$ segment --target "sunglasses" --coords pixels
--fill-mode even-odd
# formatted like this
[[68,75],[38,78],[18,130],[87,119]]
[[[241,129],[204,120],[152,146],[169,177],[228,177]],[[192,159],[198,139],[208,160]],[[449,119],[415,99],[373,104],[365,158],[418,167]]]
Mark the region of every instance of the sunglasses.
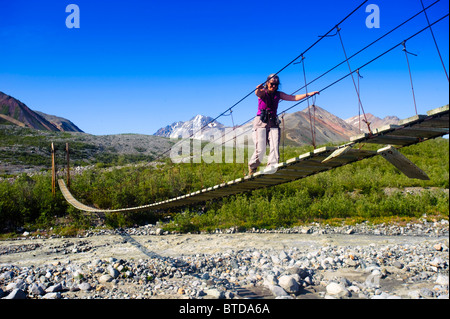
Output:
[[277,86],[280,84],[278,83],[268,83],[269,86]]

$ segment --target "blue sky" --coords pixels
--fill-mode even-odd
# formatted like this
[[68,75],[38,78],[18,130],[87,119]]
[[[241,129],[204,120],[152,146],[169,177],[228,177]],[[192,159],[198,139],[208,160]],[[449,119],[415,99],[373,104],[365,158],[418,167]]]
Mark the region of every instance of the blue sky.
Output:
[[[179,120],[186,121],[198,114],[216,117],[250,92],[271,73],[279,71],[364,1],[334,1],[326,0],[304,1],[212,1],[144,1],[42,0],[38,1],[0,0],[0,90],[22,101],[32,109],[68,118],[86,132],[97,135],[125,133],[153,134],[159,128]],[[395,115],[403,119],[415,114],[406,60],[402,49],[398,48],[361,70],[361,95],[364,111],[380,117]],[[421,10],[420,0],[373,0],[366,3],[340,27],[347,54],[352,54]],[[409,56],[419,114],[447,103],[449,99],[448,82],[428,30],[407,42],[407,49],[419,56]],[[358,114],[358,100],[350,77],[322,92],[315,103],[343,119]],[[324,39],[305,54],[306,79],[311,80],[343,60],[344,55],[337,36]],[[426,26],[426,19],[422,14],[349,62],[355,69]],[[304,85],[301,64],[292,64],[279,74],[284,92],[291,93]],[[433,27],[448,73],[449,63],[449,18],[445,19]],[[256,113],[257,99],[253,94],[233,109],[234,123],[243,123]],[[309,90],[320,90],[349,72],[347,65],[343,65],[309,86]],[[65,22],[67,17],[66,6],[72,3],[77,4],[80,10],[80,28],[67,28]],[[366,28],[366,18],[370,15],[365,10],[368,4],[377,4],[380,10],[380,28]],[[427,11],[432,22],[448,13],[449,2],[442,0]],[[230,116],[218,118],[221,123],[232,126]],[[304,109],[308,104],[304,103],[289,111],[294,112]],[[282,102],[279,111],[289,107],[293,102]],[[423,0],[426,7],[435,0]]]

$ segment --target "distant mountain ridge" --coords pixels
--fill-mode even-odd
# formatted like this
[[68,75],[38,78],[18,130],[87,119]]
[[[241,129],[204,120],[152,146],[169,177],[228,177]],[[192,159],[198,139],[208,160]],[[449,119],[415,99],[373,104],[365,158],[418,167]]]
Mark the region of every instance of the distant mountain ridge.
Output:
[[[284,130],[283,124],[279,124],[282,129],[281,134],[287,137],[285,141],[286,145],[297,145],[312,144],[311,121],[315,139],[316,145],[345,142],[351,137],[367,131],[367,125],[362,122],[360,131],[360,124],[359,116],[355,116],[345,120],[338,117],[318,106],[313,107],[312,107],[293,113],[287,113],[284,117]],[[233,129],[225,126],[219,122],[214,121],[205,127],[207,123],[214,119],[203,115],[198,115],[186,122],[180,121],[175,122],[158,130],[154,135],[172,138],[189,137],[193,134],[192,138],[209,141],[213,139],[217,142],[221,144],[220,138],[223,134],[223,141],[230,140],[234,135],[239,136],[241,141],[247,140],[252,141],[251,132],[252,122],[246,124]],[[398,117],[393,116],[389,116],[382,119],[370,114],[366,114],[368,121],[371,122],[371,129],[377,128],[387,124],[395,124],[399,121]]]
[[60,117],[43,113],[44,112],[37,111],[33,111],[36,113],[40,115],[48,121],[57,127],[59,131],[66,132],[84,132],[79,128],[74,124],[74,123],[67,119]]
[[371,129],[377,128],[385,125],[392,124],[396,124],[401,120],[396,116],[387,116],[382,119],[373,115],[374,114],[368,113],[367,113],[365,117],[361,113],[361,115],[354,116],[344,121],[356,128],[361,129],[361,131],[368,133],[368,129],[367,125],[363,120],[367,119],[367,120],[370,124]]
[[[286,137],[285,141],[286,145],[297,145],[312,144],[311,125],[315,133],[316,146],[327,143],[336,143],[348,141],[351,137],[367,131],[367,125],[362,121],[363,115],[355,116],[345,120],[338,117],[318,106],[312,107],[293,113],[287,113],[284,117],[284,128],[281,124],[282,135]],[[228,140],[234,136],[241,136],[241,141],[245,139],[251,141],[251,122],[244,125],[233,128],[228,127],[210,117],[198,114],[188,121],[177,121],[158,130],[152,135],[170,138],[183,138],[190,137],[201,140],[221,142],[219,137],[224,136],[222,140]],[[22,102],[0,91],[0,124],[6,124],[48,131],[75,132],[84,132],[68,119],[32,110]],[[395,124],[399,122],[399,118],[395,116],[387,116],[382,119],[369,113],[365,115],[371,124],[371,130],[389,124]],[[309,120],[311,113],[313,123]]]
[[69,120],[59,117],[32,110],[22,102],[0,91],[0,124],[5,124],[21,126],[40,130],[51,131],[74,132],[84,132]]

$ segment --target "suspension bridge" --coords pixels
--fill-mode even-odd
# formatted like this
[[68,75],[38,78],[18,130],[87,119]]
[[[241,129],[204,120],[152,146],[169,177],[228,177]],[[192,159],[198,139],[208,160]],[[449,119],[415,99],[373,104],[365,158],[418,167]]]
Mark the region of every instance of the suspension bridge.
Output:
[[[74,207],[82,211],[93,213],[132,212],[154,210],[162,210],[170,208],[186,206],[224,197],[290,182],[356,162],[376,156],[382,156],[410,178],[429,179],[425,172],[400,153],[398,149],[449,134],[449,105],[428,111],[426,115],[415,115],[401,121],[396,125],[389,125],[376,129],[371,133],[365,133],[351,138],[349,143],[334,147],[326,146],[304,154],[260,171],[251,176],[247,176],[224,183],[203,189],[181,196],[142,206],[110,210],[91,207],[80,202],[72,195],[63,179],[58,180],[59,187],[66,201]],[[356,146],[364,143],[385,144],[388,145],[375,151],[362,149]]]
[[[58,185],[66,201],[76,209],[90,213],[102,214],[115,212],[120,213],[169,209],[192,205],[237,194],[290,182],[376,156],[381,156],[410,178],[429,179],[426,173],[414,164],[399,151],[402,147],[416,144],[449,134],[449,105],[430,110],[424,114],[418,114],[411,70],[408,57],[412,53],[407,50],[406,45],[407,41],[417,36],[426,30],[430,30],[448,82],[448,74],[431,27],[448,17],[448,13],[431,24],[425,11],[440,1],[438,0],[426,7],[421,0],[423,10],[398,25],[351,56],[347,55],[340,31],[340,25],[364,5],[367,1],[363,2],[343,19],[293,60],[278,71],[275,76],[292,64],[302,63],[305,85],[292,94],[304,89],[307,94],[309,85],[344,63],[348,66],[350,72],[319,90],[320,93],[350,76],[354,86],[358,100],[358,107],[362,112],[364,117],[363,122],[367,123],[368,132],[353,137],[344,145],[332,147],[328,146],[315,149],[315,129],[312,124],[315,117],[310,113],[311,132],[314,151],[303,154],[262,170],[257,173],[180,196],[141,206],[116,209],[104,209],[88,206],[77,200],[70,191],[63,179],[58,179]],[[410,78],[415,110],[415,115],[401,121],[395,125],[389,125],[372,130],[365,114],[359,89],[359,71],[399,47],[402,47],[405,54]],[[338,35],[345,59],[340,63],[308,83],[307,84],[304,64],[304,55],[312,48],[325,38]],[[428,25],[382,53],[360,66],[352,69],[349,61],[354,57],[418,16],[423,13],[426,17]],[[200,131],[219,118],[227,114],[232,116],[232,110],[240,103],[255,92],[252,90],[244,97],[202,127]],[[277,114],[281,115],[304,101],[308,101],[308,109],[314,109],[314,103],[310,106],[308,97]],[[362,148],[366,143],[371,144],[384,145],[377,150],[367,150]],[[159,155],[156,160],[171,151],[169,149]],[[52,186],[56,187],[56,177],[52,181]],[[192,132],[190,138],[198,132]],[[353,74],[357,74],[356,81]],[[330,34],[335,30],[335,35]],[[241,125],[250,121],[252,118]]]

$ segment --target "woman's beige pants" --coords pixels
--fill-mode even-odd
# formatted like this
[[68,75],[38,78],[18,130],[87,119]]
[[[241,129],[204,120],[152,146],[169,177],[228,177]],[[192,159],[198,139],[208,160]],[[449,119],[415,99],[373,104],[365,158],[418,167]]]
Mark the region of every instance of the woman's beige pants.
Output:
[[256,116],[253,122],[253,127],[252,136],[255,146],[255,150],[249,162],[249,170],[256,170],[261,163],[263,163],[266,152],[266,147],[268,142],[270,148],[268,157],[267,162],[267,166],[271,166],[277,164],[279,161],[280,156],[279,153],[280,133],[280,129],[278,125],[272,126],[261,121],[259,116]]

